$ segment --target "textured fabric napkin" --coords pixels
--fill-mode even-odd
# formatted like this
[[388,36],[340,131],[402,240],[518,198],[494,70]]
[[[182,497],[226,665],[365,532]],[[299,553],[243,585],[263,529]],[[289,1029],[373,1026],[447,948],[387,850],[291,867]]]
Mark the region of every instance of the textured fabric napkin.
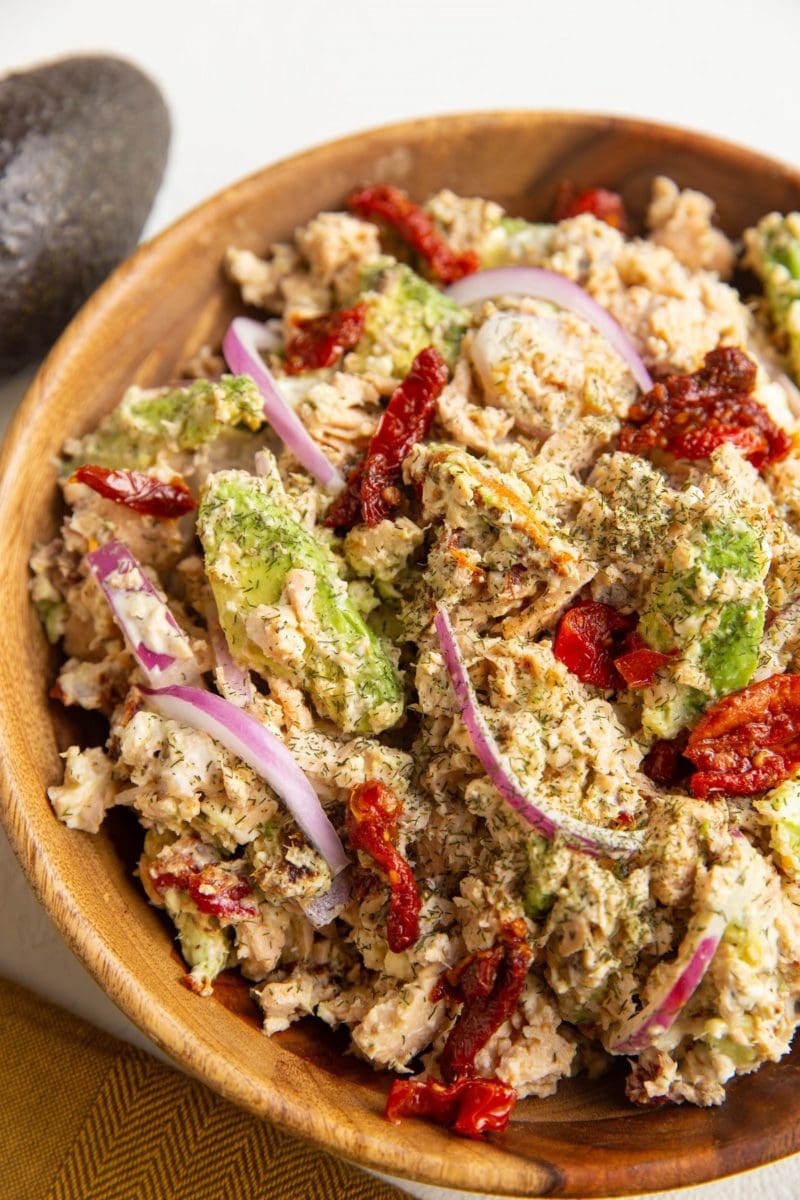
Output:
[[0,979],[0,1197],[4,1200],[401,1200],[401,1193],[325,1153],[232,1106],[197,1082],[165,1066],[141,1050],[117,1040],[16,985]]

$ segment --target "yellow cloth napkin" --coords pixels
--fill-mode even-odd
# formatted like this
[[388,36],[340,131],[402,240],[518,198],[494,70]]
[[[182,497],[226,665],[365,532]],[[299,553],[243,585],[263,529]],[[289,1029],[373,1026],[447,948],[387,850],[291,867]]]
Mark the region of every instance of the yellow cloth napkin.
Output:
[[0,979],[0,1197],[4,1200],[401,1200],[401,1193],[229,1104],[201,1084],[165,1066],[137,1048],[117,1040],[16,985]]

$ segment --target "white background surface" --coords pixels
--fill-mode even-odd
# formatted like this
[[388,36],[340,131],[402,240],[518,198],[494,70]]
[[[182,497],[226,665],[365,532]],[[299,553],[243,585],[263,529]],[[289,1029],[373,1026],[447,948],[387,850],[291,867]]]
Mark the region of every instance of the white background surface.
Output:
[[[166,177],[146,230],[152,234],[225,184],[273,160],[329,138],[388,121],[437,112],[512,107],[593,109],[657,118],[729,137],[794,163],[800,163],[800,122],[797,118],[800,0],[558,0],[406,1],[403,5],[353,0],[317,3],[306,0],[132,0],[0,0],[0,73],[69,52],[111,51],[133,58],[159,81],[171,108],[175,128]],[[152,1048],[103,995],[61,941],[37,905],[0,832],[0,972],[20,980],[115,1033]],[[800,1196],[800,1157],[725,1182],[670,1195],[688,1200],[793,1200]],[[0,424],[5,425],[23,391],[27,375],[0,387]],[[414,1194],[439,1199],[443,1191],[418,1187]]]

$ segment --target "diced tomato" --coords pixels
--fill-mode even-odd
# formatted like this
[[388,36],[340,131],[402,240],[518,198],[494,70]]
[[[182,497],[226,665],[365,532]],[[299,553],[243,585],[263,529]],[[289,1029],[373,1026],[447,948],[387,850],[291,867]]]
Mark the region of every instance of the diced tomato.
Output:
[[652,649],[645,644],[638,632],[634,630],[626,638],[623,653],[614,659],[614,667],[629,688],[640,689],[649,686],[653,681],[658,670],[678,654],[676,650],[665,653]]
[[563,615],[557,628],[553,648],[555,657],[583,682],[607,689],[642,688],[651,685],[658,670],[677,655],[677,651],[662,653],[647,646],[637,631],[638,614],[622,614],[610,605],[593,601],[581,601]]
[[621,650],[622,639],[636,627],[636,615],[624,615],[610,605],[593,601],[582,601],[567,611],[559,621],[553,647],[554,656],[583,682],[602,688],[614,688],[622,685],[614,663]]

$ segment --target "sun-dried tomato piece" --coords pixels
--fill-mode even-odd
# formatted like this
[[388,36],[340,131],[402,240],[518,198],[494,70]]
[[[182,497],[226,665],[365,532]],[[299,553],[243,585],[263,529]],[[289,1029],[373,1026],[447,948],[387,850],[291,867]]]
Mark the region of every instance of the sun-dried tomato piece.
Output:
[[439,351],[430,345],[416,356],[406,377],[393,394],[371,441],[364,465],[361,483],[361,502],[363,519],[370,527],[378,524],[399,501],[402,464],[413,446],[424,439],[430,429],[436,409],[436,402],[447,381],[448,369]]
[[435,346],[428,346],[416,356],[404,380],[395,390],[372,438],[364,460],[352,471],[345,487],[335,499],[325,519],[325,525],[330,528],[351,528],[360,518],[372,527],[389,515],[401,499],[402,464],[413,446],[427,437],[436,409],[436,402],[447,381],[449,369]]
[[626,637],[623,653],[614,659],[614,667],[624,681],[626,686],[635,689],[639,689],[649,686],[653,681],[658,670],[668,662],[676,657],[679,651],[675,650],[666,653],[660,652],[647,646],[639,634],[635,630]]
[[352,528],[361,518],[361,484],[363,476],[364,461],[363,460],[351,470],[344,487],[335,497],[329,508],[324,521],[324,525],[329,528],[343,530]]
[[517,1101],[517,1095],[514,1088],[498,1080],[476,1080],[462,1081],[459,1106],[457,1118],[451,1127],[454,1133],[472,1138],[478,1138],[485,1134],[502,1132],[507,1126]]
[[563,615],[557,628],[553,649],[556,658],[583,682],[610,689],[642,688],[651,684],[658,670],[677,655],[677,651],[663,653],[650,648],[636,631],[638,614],[624,614],[607,604],[591,601],[581,601]]
[[391,896],[387,924],[387,941],[391,951],[400,952],[415,944],[419,936],[420,901],[414,876],[410,866],[396,848],[397,825],[402,812],[402,801],[390,788],[381,782],[372,780],[358,785],[350,792],[347,814],[347,832],[352,848],[366,853],[386,877],[391,890]]
[[699,769],[691,776],[690,787],[693,794],[702,797],[718,792],[736,795],[749,795],[772,788],[789,777],[800,764],[800,675],[783,674],[750,685],[739,692],[725,697],[706,711],[690,734],[683,754]]
[[351,308],[325,313],[316,317],[298,320],[297,325],[298,332],[293,335],[287,344],[284,367],[288,374],[293,375],[308,371],[332,367],[346,351],[356,346],[362,337],[367,309],[367,304],[361,303]]
[[433,275],[441,282],[450,284],[478,270],[480,263],[476,252],[456,253],[449,245],[431,217],[410,199],[405,192],[391,185],[375,185],[357,190],[347,198],[347,207],[358,216],[369,220],[380,219],[393,228],[428,264]]
[[554,204],[553,219],[559,221],[584,214],[590,214],[624,233],[628,227],[627,213],[621,196],[616,192],[602,188],[589,188],[576,193],[573,183],[565,181],[559,187]]
[[759,430],[753,427],[724,426],[712,423],[704,428],[694,429],[671,437],[668,450],[678,458],[694,461],[710,457],[711,453],[724,443],[730,443],[737,447],[745,458],[751,461],[768,453],[768,444],[765,435]]
[[784,458],[793,445],[790,435],[778,426],[752,395],[756,379],[756,364],[738,347],[718,347],[705,356],[704,366],[692,374],[669,376],[631,406],[620,435],[620,450],[643,455],[655,448],[664,449],[678,456],[696,459],[705,457],[724,441],[733,441],[757,469]]
[[446,996],[454,1000],[464,1001],[490,995],[495,985],[498,970],[504,955],[503,945],[497,945],[489,949],[474,952],[468,955],[452,968],[448,969],[440,976],[431,992],[431,1000],[434,1002]]
[[446,1084],[430,1077],[424,1080],[397,1079],[393,1081],[386,1103],[385,1114],[389,1121],[398,1125],[405,1117],[423,1117],[449,1127],[458,1134],[476,1139],[489,1132],[502,1132],[507,1126],[517,1100],[516,1092],[512,1087],[497,1080],[473,1079]]
[[671,786],[685,779],[691,772],[691,765],[684,755],[688,737],[688,730],[684,730],[673,739],[660,739],[654,742],[642,763],[642,770],[651,780],[665,786]]
[[185,483],[178,476],[169,482],[164,482],[145,473],[131,470],[111,469],[96,465],[87,464],[77,468],[69,481],[83,483],[102,496],[142,514],[162,518],[178,517],[196,509],[197,503]]
[[623,638],[635,628],[638,619],[635,614],[624,615],[610,605],[593,601],[582,601],[567,611],[559,621],[553,646],[554,656],[583,682],[604,688],[615,688],[621,685],[621,681],[613,663],[621,651]]
[[647,648],[642,648],[625,653],[614,660],[614,666],[622,677],[627,687],[634,689],[641,689],[650,685],[654,680],[657,671],[675,656],[675,652],[663,653]]
[[691,777],[690,786],[693,796],[704,798],[717,793],[731,795],[751,795],[770,790],[784,781],[800,763],[800,753],[790,764],[780,755],[772,757],[761,766],[742,771],[729,771],[697,772]]
[[474,1076],[476,1056],[492,1035],[516,1011],[533,955],[527,941],[525,921],[519,919],[508,923],[501,928],[497,948],[503,952],[496,957],[492,951],[472,956],[464,970],[455,969],[453,995],[462,1002],[461,1012],[447,1039],[439,1060],[442,1076],[449,1083]]
[[172,887],[187,893],[201,912],[230,920],[249,919],[258,916],[258,908],[252,896],[252,887],[247,879],[236,875],[218,864],[193,864],[189,861],[177,865],[173,860],[166,871],[151,870],[150,876],[157,892],[161,895]]

